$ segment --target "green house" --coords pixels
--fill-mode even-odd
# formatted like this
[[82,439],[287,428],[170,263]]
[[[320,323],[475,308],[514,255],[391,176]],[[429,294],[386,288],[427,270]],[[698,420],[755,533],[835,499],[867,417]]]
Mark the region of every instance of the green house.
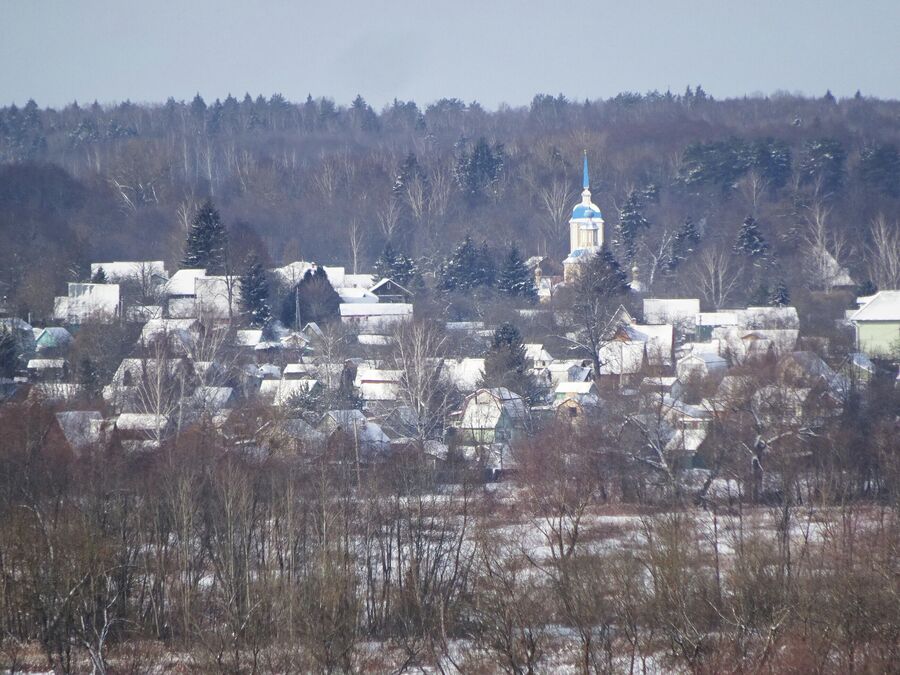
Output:
[[900,351],[900,290],[886,290],[876,294],[858,310],[849,317],[855,327],[857,344],[859,350],[870,356],[897,356]]

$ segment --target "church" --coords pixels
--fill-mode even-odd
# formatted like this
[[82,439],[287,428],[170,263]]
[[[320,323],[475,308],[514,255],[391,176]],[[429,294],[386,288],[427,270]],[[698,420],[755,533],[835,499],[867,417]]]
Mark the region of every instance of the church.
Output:
[[570,252],[568,256],[563,262],[564,278],[566,282],[572,281],[577,274],[580,265],[584,263],[600,251],[604,241],[604,221],[599,207],[592,202],[589,186],[589,174],[587,154],[585,150],[583,164],[583,190],[581,194],[581,202],[574,207],[570,221]]

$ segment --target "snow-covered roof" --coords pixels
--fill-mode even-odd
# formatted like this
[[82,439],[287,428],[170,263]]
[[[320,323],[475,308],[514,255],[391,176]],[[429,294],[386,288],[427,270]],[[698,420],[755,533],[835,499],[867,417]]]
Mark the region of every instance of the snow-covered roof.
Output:
[[700,302],[698,298],[644,298],[643,303],[643,309],[644,321],[648,324],[659,324],[674,323],[679,324],[692,323],[696,322],[696,317],[700,312]]
[[357,340],[359,344],[367,346],[391,346],[394,342],[392,336],[380,335],[367,335],[358,335]]
[[689,364],[703,364],[708,368],[722,368],[727,367],[727,360],[715,353],[709,352],[692,352],[677,361],[677,367],[680,368]]
[[286,284],[292,285],[300,281],[304,276],[307,271],[314,268],[315,264],[311,262],[303,261],[296,261],[279,268],[275,268],[271,270],[272,274],[282,282]]
[[154,275],[162,277],[166,276],[164,261],[114,261],[114,262],[91,263],[91,278],[102,268],[107,281],[114,283],[130,280],[147,280]]
[[28,360],[26,367],[29,370],[63,369],[65,366],[65,360],[60,358],[58,359],[50,359],[36,358]]
[[554,392],[556,394],[576,394],[583,395],[591,393],[595,387],[593,382],[586,381],[582,382],[561,382],[555,387]]
[[533,361],[549,362],[553,361],[553,357],[546,350],[542,344],[536,343],[525,343],[524,346],[526,359]]
[[501,417],[505,413],[513,424],[523,422],[527,414],[527,409],[521,396],[503,387],[490,389],[480,389],[468,396],[463,405],[463,414],[459,425],[465,429],[490,429],[495,428]]
[[411,316],[413,312],[413,308],[412,304],[406,303],[342,303],[339,307],[341,317],[369,317],[392,316]]
[[167,283],[165,289],[166,294],[172,296],[195,296],[195,280],[206,276],[206,269],[180,269],[173,274]]
[[235,332],[234,342],[235,346],[248,347],[254,347],[260,343],[264,332],[260,329],[240,329]]
[[334,429],[332,428],[342,427],[346,428],[353,424],[363,422],[366,418],[363,412],[357,409],[343,409],[341,410],[329,410],[324,414],[319,426]]
[[[344,289],[356,288],[364,290],[365,289],[371,289],[374,283],[375,278],[373,274],[365,273],[350,274],[344,273],[342,287]],[[332,268],[326,268],[326,271]]]
[[751,307],[741,310],[734,310],[737,320],[738,327],[742,329],[794,329],[799,328],[799,318],[796,307]]
[[38,349],[54,347],[59,347],[67,345],[74,339],[69,331],[62,327],[47,327],[42,329],[34,329],[36,332],[35,338]]
[[68,401],[82,396],[85,392],[84,385],[68,383],[51,383],[44,382],[34,384],[32,388],[32,393],[48,401]]
[[145,413],[121,413],[115,421],[115,425],[117,429],[131,431],[150,431],[154,432],[158,429],[164,429],[168,423],[168,417],[164,415],[160,415]]
[[326,435],[317,430],[304,420],[300,419],[288,419],[280,423],[277,428],[280,432],[294,439],[314,444],[323,443],[326,439]]
[[388,278],[383,278],[369,288],[369,291],[374,293],[375,291],[379,290],[384,286],[390,284],[400,289],[406,293],[411,295],[411,292],[406,288],[397,282],[392,279]]
[[478,321],[459,321],[453,322],[449,321],[444,325],[448,331],[462,331],[471,332],[479,330],[483,330],[485,326],[484,322]]
[[301,379],[263,380],[260,385],[259,395],[270,400],[276,405],[283,405],[290,402],[291,398],[298,395],[308,394],[319,383],[316,379]]
[[364,367],[359,367],[354,382],[354,386],[359,389],[360,395],[366,401],[392,401],[398,399],[400,383],[404,372],[400,370],[393,370],[375,369]]
[[900,321],[900,290],[885,290],[877,293],[865,304],[849,318],[853,321]]
[[56,414],[56,419],[66,440],[73,449],[78,450],[99,442],[101,433],[102,414],[98,411],[65,411]]
[[340,298],[342,303],[363,303],[370,304],[379,302],[379,297],[369,290],[364,288],[354,287],[343,287],[336,290]]
[[204,407],[209,408],[217,409],[225,407],[231,400],[233,395],[233,389],[228,387],[200,386],[196,389],[193,396],[194,400]]
[[462,392],[470,392],[475,390],[484,373],[485,358],[464,358],[459,360],[453,359],[444,359],[440,375]]
[[642,366],[645,352],[645,342],[626,342],[614,341],[604,344],[599,351],[599,357],[601,364],[600,375],[614,375],[633,374],[639,372]]

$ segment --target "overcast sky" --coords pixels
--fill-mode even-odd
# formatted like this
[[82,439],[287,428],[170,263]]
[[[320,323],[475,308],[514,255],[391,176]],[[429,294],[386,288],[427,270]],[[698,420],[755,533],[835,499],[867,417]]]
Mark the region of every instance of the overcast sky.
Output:
[[188,100],[198,91],[209,101],[232,94],[279,92],[291,100],[302,100],[310,93],[348,103],[358,92],[377,108],[396,97],[424,104],[445,96],[478,101],[487,106],[527,104],[535,93],[563,93],[574,99],[608,97],[621,91],[680,90],[699,83],[713,96],[726,97],[783,90],[820,96],[829,88],[839,97],[855,93],[900,99],[900,0],[524,0],[504,2],[489,0],[332,0],[319,2],[260,0],[0,0],[0,104],[22,104],[32,97],[42,106],[94,101],[164,102],[169,96]]

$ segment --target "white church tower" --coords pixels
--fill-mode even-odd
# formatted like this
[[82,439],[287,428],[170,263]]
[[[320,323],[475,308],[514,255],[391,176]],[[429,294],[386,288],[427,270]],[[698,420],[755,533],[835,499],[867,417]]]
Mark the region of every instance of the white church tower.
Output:
[[572,280],[577,273],[578,266],[600,251],[604,238],[604,223],[600,209],[591,200],[589,185],[588,158],[585,150],[583,164],[583,190],[581,194],[581,202],[574,207],[570,221],[570,255],[563,261],[564,269],[564,277],[566,281]]

